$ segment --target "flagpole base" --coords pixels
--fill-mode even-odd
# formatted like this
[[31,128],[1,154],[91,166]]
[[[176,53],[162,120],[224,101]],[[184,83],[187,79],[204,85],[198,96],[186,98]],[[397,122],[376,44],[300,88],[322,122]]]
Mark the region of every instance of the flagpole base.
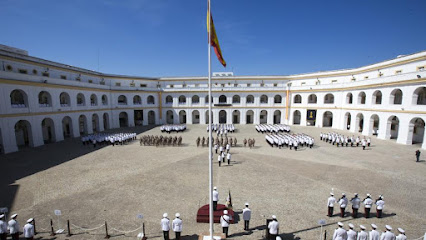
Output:
[[204,234],[200,234],[198,240],[219,240],[226,239],[226,238],[225,234],[221,233],[214,233],[213,235],[213,239],[210,238],[210,233],[202,233]]

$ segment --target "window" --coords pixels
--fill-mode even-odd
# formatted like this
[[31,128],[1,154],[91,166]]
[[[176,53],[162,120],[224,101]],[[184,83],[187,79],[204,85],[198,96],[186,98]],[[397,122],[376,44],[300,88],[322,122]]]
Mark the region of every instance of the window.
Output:
[[249,83],[248,82],[247,87],[251,87],[251,84]]
[[368,79],[369,77],[370,76],[365,76],[364,79]]
[[402,70],[396,70],[395,73],[397,75],[402,73]]
[[115,85],[116,86],[121,86],[121,83],[120,82],[116,82]]
[[261,82],[260,87],[264,87],[264,83],[262,83]]
[[184,88],[188,86],[185,84],[182,85],[183,89]]
[[221,87],[225,87],[225,84],[221,84]]
[[89,79],[88,81],[89,83],[93,83],[93,80]]
[[331,82],[332,84],[337,83],[337,80],[332,80]]
[[417,71],[424,71],[425,69],[425,67],[423,66],[419,66],[418,68],[417,66]]
[[18,69],[18,72],[22,74],[27,74],[27,70],[25,69]]
[[305,82],[301,82],[301,86],[305,85],[307,83]]
[[273,86],[276,87],[279,85],[276,83],[274,83]]
[[235,82],[234,87],[238,87],[238,83],[237,85]]
[[135,83],[133,82],[131,82],[130,85],[130,87],[135,87]]
[[105,85],[105,83],[106,82],[102,81],[101,80],[100,85]]
[[[140,87],[147,87],[147,84],[140,84]],[[159,87],[158,85],[157,87]]]
[[37,75],[38,71],[35,69],[33,69],[32,73],[35,75]]
[[170,88],[171,88],[175,87],[174,86],[172,83],[170,86],[169,84]]
[[64,75],[61,75],[60,78],[66,80],[68,78]]
[[199,87],[199,84],[195,84],[195,87]]
[[42,75],[43,76],[45,77],[49,77],[49,73],[47,72],[43,72]]
[[6,68],[8,71],[12,71],[13,69],[14,68],[10,65],[7,65]]

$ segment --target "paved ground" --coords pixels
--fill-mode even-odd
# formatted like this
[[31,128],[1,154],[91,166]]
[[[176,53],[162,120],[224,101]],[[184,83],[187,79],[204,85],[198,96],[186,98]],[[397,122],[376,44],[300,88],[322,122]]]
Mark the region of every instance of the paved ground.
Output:
[[[364,151],[360,148],[339,148],[319,141],[319,131],[336,131],[331,129],[322,129],[311,127],[292,127],[292,131],[308,133],[316,138],[316,146],[312,149],[303,148],[297,152],[286,149],[271,148],[265,141],[263,135],[255,131],[254,126],[237,126],[238,131],[231,135],[237,137],[239,146],[231,149],[233,160],[231,165],[219,168],[214,160],[214,185],[218,187],[222,204],[230,189],[235,211],[240,214],[245,202],[249,202],[253,211],[250,232],[243,232],[243,220],[231,226],[230,231],[232,239],[263,239],[266,219],[274,214],[278,217],[282,239],[318,239],[320,231],[317,221],[324,218],[329,239],[338,221],[349,223],[368,225],[375,222],[382,231],[385,224],[406,229],[409,240],[425,235],[426,229],[426,161],[416,163],[414,153],[418,146],[399,145],[392,141],[384,141],[373,138],[371,147]],[[22,226],[28,217],[36,217],[39,234],[43,239],[103,239],[103,227],[87,234],[71,225],[72,231],[80,234],[67,238],[64,234],[49,238],[47,231],[49,218],[53,219],[57,229],[57,218],[53,212],[56,208],[62,210],[61,228],[67,218],[75,225],[86,228],[95,228],[107,221],[113,239],[134,239],[139,231],[123,234],[113,229],[128,231],[138,228],[143,221],[149,239],[161,239],[160,219],[165,211],[172,216],[177,212],[181,213],[184,223],[183,239],[197,239],[196,234],[208,231],[208,225],[195,222],[197,209],[208,202],[208,148],[195,147],[196,136],[207,136],[205,125],[197,126],[193,125],[183,135],[183,147],[165,147],[139,146],[138,142],[123,146],[96,148],[82,146],[78,139],[65,141],[19,152],[0,156],[2,166],[0,207],[6,206],[18,214]],[[332,188],[338,198],[341,192],[346,192],[349,198],[357,191],[363,199],[366,193],[371,193],[374,198],[383,193],[385,202],[384,218],[354,219],[350,217],[340,218],[335,207],[335,216],[331,218],[326,217],[326,201]],[[241,147],[244,137],[255,137],[257,146],[252,149]],[[161,134],[158,127],[151,129],[139,128],[131,130],[146,134]],[[143,214],[144,220],[137,219],[137,214]],[[215,231],[221,231],[220,225],[215,224]]]

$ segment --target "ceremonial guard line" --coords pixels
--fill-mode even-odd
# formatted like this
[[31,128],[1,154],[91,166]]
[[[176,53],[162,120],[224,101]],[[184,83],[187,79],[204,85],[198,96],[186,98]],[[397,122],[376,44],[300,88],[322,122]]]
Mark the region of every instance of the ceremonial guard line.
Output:
[[161,132],[166,132],[170,134],[172,132],[178,132],[176,133],[182,132],[186,130],[186,125],[184,124],[180,124],[178,125],[162,125],[160,128]]
[[81,140],[84,146],[85,145],[93,144],[94,148],[98,144],[102,145],[105,144],[117,145],[118,144],[122,145],[137,139],[136,138],[136,133],[100,133],[96,134],[92,134],[85,136],[81,137]]
[[170,136],[157,136],[149,135],[145,135],[140,138],[140,146],[144,145],[145,146],[157,146],[157,147],[161,145],[162,146],[181,146],[182,144],[182,138],[180,135],[179,137],[175,136],[174,137]]
[[333,132],[329,132],[331,133],[320,133],[320,140],[321,140],[336,146],[337,147],[341,146],[342,147],[346,146],[347,148],[350,144],[351,147],[355,146],[357,147],[361,145],[364,151],[367,146],[370,147],[371,145],[371,139],[369,136],[366,140],[365,136],[362,140],[358,135],[356,138],[353,135],[352,137],[346,136],[342,135],[344,134],[340,134]]
[[290,132],[290,126],[283,124],[272,124],[274,125],[268,124],[258,124],[260,125],[256,125],[255,127],[258,133],[259,132],[263,133],[268,132],[272,133],[285,132]]

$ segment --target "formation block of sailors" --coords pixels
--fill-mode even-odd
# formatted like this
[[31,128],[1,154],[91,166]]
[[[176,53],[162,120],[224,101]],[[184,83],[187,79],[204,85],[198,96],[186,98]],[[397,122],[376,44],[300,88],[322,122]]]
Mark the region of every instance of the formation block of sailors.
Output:
[[320,136],[320,140],[324,141],[333,145],[336,145],[337,147],[342,146],[340,147],[346,146],[347,148],[350,144],[351,147],[355,146],[357,147],[361,145],[364,151],[367,146],[370,147],[371,145],[371,139],[369,136],[366,140],[365,136],[362,140],[358,135],[355,139],[355,136],[350,137],[342,134],[334,133],[336,132],[322,133],[321,131]]
[[182,132],[186,130],[186,125],[184,124],[175,124],[173,125],[169,124],[167,125],[162,125],[160,128],[161,132],[166,132],[170,134],[172,132],[178,132],[176,133]]
[[286,133],[290,132],[290,126],[283,124],[259,124],[255,126],[255,127],[258,133],[259,132],[263,133],[267,132],[271,133],[288,132]]
[[269,134],[265,135],[265,138],[267,142],[268,142],[271,147],[276,146],[280,148],[283,147],[289,147],[291,151],[293,147],[297,151],[298,147],[306,146],[307,147],[312,148],[314,144],[314,138],[308,135],[302,133],[302,134],[277,133],[276,133],[272,133],[274,134]]
[[92,134],[81,137],[81,142],[82,140],[83,145],[86,145],[93,144],[95,148],[97,144],[109,144],[113,145],[120,144],[122,145],[137,139],[136,138],[137,134],[135,133],[99,133],[95,134]]

